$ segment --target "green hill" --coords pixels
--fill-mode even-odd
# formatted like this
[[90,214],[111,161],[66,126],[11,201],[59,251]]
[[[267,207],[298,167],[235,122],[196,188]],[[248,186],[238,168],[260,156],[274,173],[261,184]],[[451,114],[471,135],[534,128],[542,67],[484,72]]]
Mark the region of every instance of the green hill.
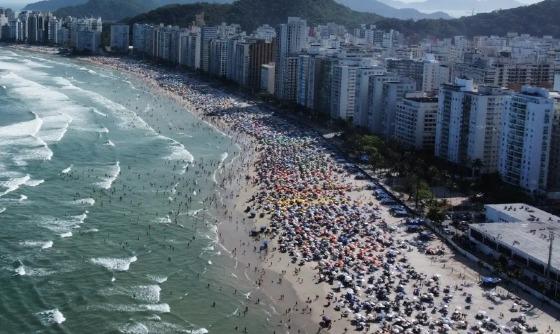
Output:
[[394,28],[410,36],[424,37],[424,36],[447,37],[458,35],[463,35],[471,37],[478,35],[504,35],[510,32],[524,33],[537,36],[550,35],[560,38],[560,0],[546,0],[532,5],[505,10],[501,10],[452,20],[420,20],[415,22],[389,19],[379,23],[378,26],[382,28]]
[[344,25],[349,28],[355,27],[362,23],[372,24],[384,18],[375,14],[356,12],[332,0],[284,0],[280,1],[260,0],[239,0],[231,4],[222,5],[203,3],[188,5],[172,5],[156,9],[128,20],[129,23],[143,22],[148,23],[162,23],[183,26],[189,25],[194,19],[195,15],[205,11],[207,24],[219,24],[223,22],[240,24],[243,29],[251,31],[261,25],[266,24],[274,25],[285,22],[289,16],[297,16],[307,19],[310,24],[316,24],[332,22]]
[[297,16],[307,19],[310,24],[333,22],[344,25],[349,28],[353,28],[363,23],[368,24],[375,24],[382,29],[396,29],[413,38],[420,38],[429,36],[440,37],[450,37],[456,35],[474,36],[479,35],[504,35],[509,32],[525,33],[538,36],[549,35],[560,37],[560,0],[547,0],[533,5],[449,20],[440,20],[427,19],[416,21],[409,20],[387,19],[374,14],[364,13],[354,11],[331,0],[239,0],[231,4],[222,5],[208,4],[178,5],[165,6],[133,18],[127,22],[163,23],[184,26],[188,26],[194,19],[195,14],[205,11],[208,24],[218,24],[222,22],[241,24],[244,29],[251,31],[260,25],[267,23],[273,25],[287,21],[287,16]]
[[[85,17],[89,16],[96,17],[101,17],[106,21],[119,21],[125,18],[135,16],[149,11],[159,7],[171,4],[189,4],[197,2],[199,0],[88,0],[50,0],[34,4],[29,6],[39,6],[52,5],[56,4],[58,6],[56,12],[57,16],[66,16]],[[230,2],[233,0],[207,0],[213,3],[225,3]],[[61,7],[62,3],[66,3],[66,7]]]
[[127,17],[131,17],[150,10],[157,7],[157,4],[155,0],[89,0],[87,3],[75,6],[66,7],[58,9],[55,13],[57,16],[94,17],[101,17],[106,21],[117,21]]

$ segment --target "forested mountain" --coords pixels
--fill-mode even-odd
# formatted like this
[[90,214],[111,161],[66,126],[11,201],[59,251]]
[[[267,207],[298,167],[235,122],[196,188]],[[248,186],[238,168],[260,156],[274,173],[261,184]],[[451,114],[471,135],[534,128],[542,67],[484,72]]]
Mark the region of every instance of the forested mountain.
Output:
[[307,19],[310,24],[333,22],[352,28],[362,24],[375,24],[382,29],[396,29],[413,38],[420,38],[429,36],[440,37],[448,37],[456,35],[472,36],[477,35],[504,35],[509,32],[525,33],[538,36],[549,35],[560,37],[560,0],[546,0],[537,4],[455,19],[448,20],[440,19],[436,20],[426,19],[416,21],[410,20],[388,19],[375,14],[354,11],[332,0],[281,0],[276,1],[262,0],[239,0],[232,4],[218,5],[204,4],[178,5],[163,7],[130,19],[129,22],[163,23],[184,26],[188,26],[194,19],[195,14],[205,11],[208,24],[217,24],[224,22],[241,24],[244,29],[251,31],[260,25],[267,23],[273,25],[286,21],[288,16],[299,16]]
[[85,4],[89,0],[44,0],[40,1],[26,5],[23,10],[42,11],[44,12],[49,11],[55,11],[62,7],[75,6]]
[[409,36],[426,37],[424,36],[445,37],[457,35],[473,36],[480,35],[504,35],[510,32],[524,33],[537,36],[550,35],[560,38],[560,0],[546,0],[536,4],[505,10],[501,10],[488,13],[484,13],[452,20],[420,20],[415,22],[399,20],[388,19],[378,22],[378,27],[396,29]]
[[354,11],[332,0],[281,0],[277,1],[263,0],[238,0],[231,4],[225,4],[221,5],[215,4],[200,3],[191,5],[172,5],[160,8],[133,18],[128,22],[132,23],[139,22],[163,23],[182,26],[188,26],[194,19],[196,15],[204,11],[207,24],[219,24],[223,22],[240,24],[244,29],[251,31],[263,24],[275,25],[286,21],[289,16],[297,16],[307,19],[310,24],[333,22],[344,25],[349,28],[356,27],[363,23],[368,24],[374,24],[384,18],[372,13],[365,13]]
[[423,13],[416,9],[403,7],[404,8],[395,8],[377,0],[335,0],[338,2],[356,11],[372,13],[389,18],[406,19],[411,19],[415,20],[424,19],[451,19],[452,17],[445,13],[436,11],[429,14]]

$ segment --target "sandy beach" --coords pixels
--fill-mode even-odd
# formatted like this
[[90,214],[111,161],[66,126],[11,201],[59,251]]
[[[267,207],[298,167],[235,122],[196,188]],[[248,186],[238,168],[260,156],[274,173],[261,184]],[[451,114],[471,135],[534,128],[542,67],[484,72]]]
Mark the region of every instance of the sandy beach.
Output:
[[[221,190],[215,208],[220,243],[237,265],[232,277],[254,281],[255,289],[245,294],[249,301],[259,304],[271,299],[270,311],[282,316],[282,322],[272,327],[270,333],[341,333],[357,331],[367,333],[436,333],[529,332],[535,329],[540,333],[560,332],[559,312],[520,292],[504,287],[485,289],[479,286],[480,276],[486,274],[474,264],[456,255],[439,239],[421,240],[417,234],[407,233],[404,220],[391,215],[389,206],[383,206],[373,191],[381,189],[372,182],[358,177],[353,166],[328,149],[326,140],[309,129],[303,128],[268,110],[263,110],[240,97],[228,94],[182,72],[163,69],[128,58],[90,57],[81,59],[97,66],[110,68],[135,77],[145,82],[157,92],[169,97],[234,140],[242,153],[226,164],[221,164],[216,172],[216,181]],[[243,332],[242,327],[233,330]]]
[[[150,80],[153,87],[175,99],[186,108],[231,137],[240,145],[242,154],[231,164],[220,169],[219,177],[222,190],[219,234],[222,244],[239,264],[243,277],[254,281],[258,289],[247,297],[256,303],[267,297],[274,301],[274,312],[284,315],[285,323],[279,324],[272,332],[307,333],[341,333],[355,331],[382,333],[477,332],[497,330],[535,330],[546,334],[560,330],[557,311],[522,293],[503,288],[485,289],[479,286],[480,276],[486,274],[464,259],[457,256],[439,240],[424,242],[417,240],[417,234],[406,234],[404,221],[391,215],[388,207],[381,205],[374,195],[375,184],[355,178],[355,173],[346,162],[327,149],[323,138],[268,111],[264,111],[246,101],[213,88],[202,82],[174,72],[161,71],[129,59],[101,58],[86,58],[95,64],[107,66]],[[438,249],[438,255],[426,255],[426,249]]]

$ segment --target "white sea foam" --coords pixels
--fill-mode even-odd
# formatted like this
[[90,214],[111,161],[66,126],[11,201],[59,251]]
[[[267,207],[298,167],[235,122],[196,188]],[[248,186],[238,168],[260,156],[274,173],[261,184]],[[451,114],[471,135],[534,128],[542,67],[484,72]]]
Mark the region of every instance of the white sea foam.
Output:
[[41,226],[59,234],[70,232],[74,229],[78,229],[84,222],[87,217],[88,211],[86,211],[82,214],[77,216],[71,216],[67,218],[62,219],[53,217],[44,217],[40,223],[40,227]]
[[101,310],[115,312],[145,312],[170,313],[170,306],[164,302],[159,304],[108,304],[94,305],[88,308],[96,310]]
[[107,114],[101,112],[95,108],[93,108],[90,110],[94,113],[103,117],[107,117]]
[[109,172],[105,174],[105,178],[101,181],[97,183],[98,186],[103,189],[107,190],[111,188],[113,183],[115,182],[121,172],[120,163],[118,160],[115,165],[110,167],[110,168]]
[[27,273],[25,266],[22,264],[15,268],[14,271],[15,273],[20,276],[25,276]]
[[228,154],[227,152],[223,152],[220,157],[220,162],[222,163],[228,158]]
[[16,268],[12,269],[15,274],[15,275],[23,277],[23,276],[28,277],[44,277],[55,273],[55,271],[51,271],[41,268],[32,268],[21,264]]
[[147,275],[147,276],[149,279],[158,283],[161,284],[167,281],[168,279],[168,277],[167,276],[157,275]]
[[160,286],[156,284],[150,285],[141,285],[129,287],[112,287],[101,290],[100,294],[105,296],[124,295],[128,296],[137,300],[151,304],[159,303],[160,299],[160,294],[161,290]]
[[6,210],[6,208],[0,208],[0,214],[4,213]]
[[72,232],[68,232],[60,234],[60,237],[63,238],[69,238],[73,236]]
[[21,194],[19,200],[17,201],[22,202],[23,202],[27,200],[29,198],[25,195]]
[[66,86],[71,86],[72,84],[68,79],[61,77],[53,77],[52,80],[55,84],[65,87]]
[[52,66],[46,65],[33,61],[29,59],[23,59],[22,62],[26,65],[32,68],[52,68]]
[[25,183],[25,185],[31,187],[35,187],[44,183],[44,180],[29,180],[29,181]]
[[170,146],[170,154],[165,158],[171,160],[175,160],[184,161],[190,163],[194,161],[193,155],[186,149],[184,145],[175,140],[168,137],[162,135],[158,135],[158,139],[159,138],[168,142]]
[[227,158],[228,157],[228,153],[227,152],[223,152],[220,157],[220,161],[216,169],[213,174],[212,178],[214,183],[217,184],[217,174],[219,170],[223,167],[224,162]]
[[5,188],[4,192],[0,193],[0,197],[4,196],[19,189],[20,187],[24,185],[29,181],[31,180],[31,178],[29,174],[26,175],[22,177],[13,178],[7,181],[1,182],[0,185],[4,188]]
[[110,140],[108,140],[104,145],[113,147],[116,145]]
[[91,198],[82,198],[84,199],[80,199],[70,202],[70,203],[74,205],[87,205],[91,206],[95,205],[95,199]]
[[148,328],[144,324],[137,322],[133,322],[135,323],[129,323],[119,327],[119,331],[124,334],[149,334],[150,332]]
[[33,113],[35,117],[33,120],[17,123],[2,127],[0,127],[0,150],[9,153],[15,163],[20,166],[27,165],[26,160],[51,160],[53,153],[47,144],[38,134],[44,124],[43,120],[35,113]]
[[161,288],[157,285],[144,285],[140,286],[136,286],[131,288],[131,293],[133,298],[146,302],[151,303],[158,303],[160,300],[160,296]]
[[73,167],[73,165],[70,165],[70,166],[64,169],[63,169],[61,173],[64,174],[68,174],[72,171]]
[[42,180],[33,180],[29,174],[28,175],[15,177],[8,180],[0,182],[0,187],[4,187],[4,191],[0,193],[0,198],[19,189],[23,186],[35,187],[45,182]]
[[51,309],[53,310],[48,310],[36,313],[35,315],[36,315],[44,326],[48,326],[56,324],[61,324],[66,321],[66,319],[62,313],[57,309]]
[[47,249],[52,248],[53,244],[53,241],[24,241],[19,243],[21,244],[19,245],[26,247],[32,248],[36,248]]
[[155,222],[161,224],[171,224],[172,222],[172,221],[168,214],[166,217],[161,217],[156,219]]
[[137,261],[137,257],[135,256],[128,258],[94,258],[90,260],[94,264],[102,266],[109,270],[114,271],[128,271],[131,264]]
[[[24,78],[12,72],[0,76],[0,83],[7,86],[10,94],[14,94],[27,103],[33,106],[36,111],[34,120],[20,123],[1,128],[0,133],[0,145],[17,145],[17,150],[12,160],[18,165],[24,166],[28,160],[50,160],[53,154],[48,145],[62,140],[74,119],[71,115],[79,118],[85,108],[76,104],[65,95],[56,90],[44,86],[38,83]],[[7,136],[9,140],[5,140]]]

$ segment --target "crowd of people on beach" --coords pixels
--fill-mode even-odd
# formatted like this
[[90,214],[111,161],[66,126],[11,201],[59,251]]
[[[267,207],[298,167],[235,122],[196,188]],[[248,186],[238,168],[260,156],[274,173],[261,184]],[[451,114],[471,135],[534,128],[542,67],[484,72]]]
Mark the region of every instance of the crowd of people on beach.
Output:
[[[484,310],[478,310],[472,293],[472,289],[480,289],[475,282],[457,281],[453,285],[432,273],[423,273],[409,262],[410,254],[425,254],[426,243],[414,243],[397,235],[396,230],[404,225],[401,219],[389,219],[385,208],[373,197],[373,191],[377,186],[374,181],[355,182],[354,167],[327,147],[325,141],[313,131],[294,124],[268,110],[244,103],[232,96],[172,70],[166,70],[131,59],[96,57],[94,62],[131,72],[154,81],[173,97],[178,98],[192,111],[229,134],[242,134],[251,138],[257,161],[251,182],[258,189],[246,204],[245,213],[249,223],[251,219],[269,222],[261,229],[255,228],[254,233],[258,238],[256,252],[270,249],[289,257],[295,274],[302,268],[311,266],[315,271],[315,284],[329,284],[330,292],[324,297],[323,308],[335,311],[341,317],[334,319],[325,313],[319,325],[327,332],[334,322],[346,321],[353,330],[378,333],[394,333],[513,332],[517,333],[538,331],[524,314],[533,307],[519,300],[508,310],[511,314],[493,318]],[[351,195],[370,191],[371,197]]]

